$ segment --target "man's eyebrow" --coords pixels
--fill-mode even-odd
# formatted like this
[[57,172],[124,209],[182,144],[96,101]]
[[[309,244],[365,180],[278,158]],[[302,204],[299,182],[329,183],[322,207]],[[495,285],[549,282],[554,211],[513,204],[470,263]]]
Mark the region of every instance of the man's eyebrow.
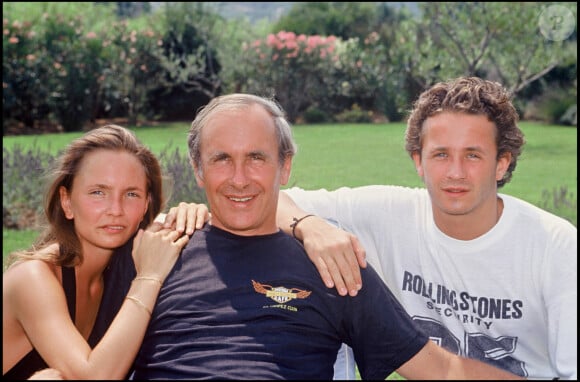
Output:
[[220,151],[212,153],[209,157],[209,159],[212,160],[222,159],[230,157],[230,155],[225,152],[221,151]]

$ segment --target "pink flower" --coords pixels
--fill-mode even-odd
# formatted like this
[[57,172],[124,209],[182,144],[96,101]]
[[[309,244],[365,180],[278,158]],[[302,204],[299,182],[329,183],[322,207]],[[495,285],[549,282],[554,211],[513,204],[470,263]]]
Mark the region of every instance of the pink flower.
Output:
[[97,37],[96,33],[91,31],[86,34],[86,38],[89,39],[95,39]]
[[[267,37],[266,41],[267,45],[272,46],[276,45],[278,42],[278,40],[276,36],[272,34],[269,34]],[[257,45],[258,45],[262,42],[259,40],[258,39],[255,43],[255,44],[258,43]]]
[[298,49],[298,45],[296,41],[294,40],[287,40],[286,43],[286,48],[290,50]]
[[282,40],[291,40],[296,38],[296,34],[293,32],[280,31],[278,34],[279,38]]
[[16,44],[20,41],[19,40],[17,37],[13,36],[11,37],[10,37],[8,41],[9,41],[10,44]]

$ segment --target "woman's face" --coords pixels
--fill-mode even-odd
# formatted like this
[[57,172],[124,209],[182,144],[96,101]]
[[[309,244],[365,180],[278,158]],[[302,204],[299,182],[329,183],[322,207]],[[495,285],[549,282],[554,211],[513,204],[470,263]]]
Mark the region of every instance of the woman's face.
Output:
[[147,210],[149,203],[149,196],[147,192],[147,179],[144,167],[134,155],[124,151],[100,149],[87,154],[82,160],[70,191],[61,186],[60,192],[61,204],[67,218],[73,220],[75,229],[85,254],[100,250],[111,251],[127,242],[136,232]]

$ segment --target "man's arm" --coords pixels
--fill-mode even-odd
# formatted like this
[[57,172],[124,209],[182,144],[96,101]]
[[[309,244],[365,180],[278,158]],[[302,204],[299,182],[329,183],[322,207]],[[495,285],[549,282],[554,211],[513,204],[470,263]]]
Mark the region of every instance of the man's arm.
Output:
[[520,380],[524,378],[518,376],[493,366],[477,360],[461,357],[451,353],[429,340],[423,348],[414,356],[400,367],[396,372],[407,379],[417,379],[421,380],[434,379],[475,380],[475,379],[506,380]]
[[340,295],[349,294],[354,297],[362,286],[362,281],[359,267],[366,267],[365,251],[356,236],[332,225],[318,216],[312,216],[299,221],[293,228],[292,224],[309,213],[300,208],[284,191],[280,191],[277,213],[277,224],[282,230],[290,235],[294,234],[297,239],[302,241],[309,257],[318,270],[325,284],[329,287],[335,286]]

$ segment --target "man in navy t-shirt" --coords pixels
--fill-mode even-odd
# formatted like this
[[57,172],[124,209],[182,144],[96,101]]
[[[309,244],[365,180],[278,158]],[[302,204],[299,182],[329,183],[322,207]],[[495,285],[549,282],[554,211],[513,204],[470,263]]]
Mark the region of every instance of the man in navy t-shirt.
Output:
[[[371,267],[361,270],[364,287],[356,297],[342,297],[333,289],[327,288],[298,240],[280,231],[275,222],[279,189],[289,180],[292,159],[296,151],[290,127],[278,105],[271,100],[247,94],[231,94],[213,99],[194,119],[188,137],[189,154],[198,185],[205,189],[212,216],[204,228],[195,232],[162,287],[143,344],[135,362],[133,379],[332,379],[334,362],[341,344],[346,343],[352,348],[361,377],[365,379],[384,379],[394,371],[409,379],[443,378],[466,379],[505,379],[515,377],[494,367],[453,355],[431,341],[415,327],[412,321]],[[108,278],[112,280],[104,298],[118,292],[133,277],[124,270],[131,267],[116,265],[132,261],[126,250],[113,265]]]

